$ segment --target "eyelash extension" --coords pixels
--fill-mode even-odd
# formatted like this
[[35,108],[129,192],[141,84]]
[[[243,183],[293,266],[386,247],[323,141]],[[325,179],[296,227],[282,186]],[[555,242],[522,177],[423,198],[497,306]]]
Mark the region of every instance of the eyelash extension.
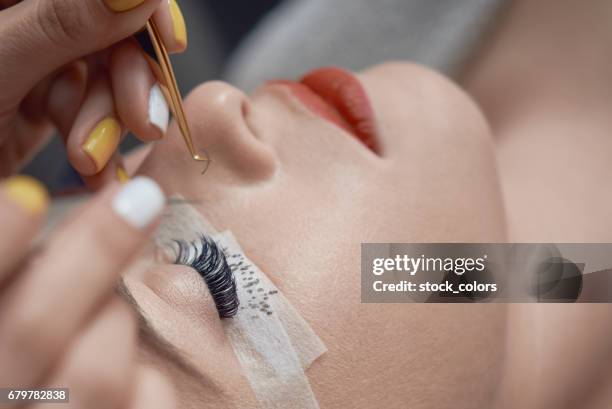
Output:
[[230,318],[236,315],[239,307],[239,302],[234,275],[223,251],[215,241],[202,234],[199,241],[188,242],[180,240],[175,240],[178,246],[178,251],[174,264],[183,265],[191,267],[197,271],[204,280],[207,285],[212,296],[221,319]]

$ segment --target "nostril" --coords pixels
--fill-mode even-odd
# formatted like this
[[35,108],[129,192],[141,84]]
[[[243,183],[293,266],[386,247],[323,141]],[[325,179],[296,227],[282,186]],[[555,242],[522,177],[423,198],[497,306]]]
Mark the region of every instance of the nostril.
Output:
[[247,117],[249,113],[249,107],[245,100],[242,100],[240,106],[241,104],[241,113],[243,117],[243,118],[247,118]]
[[251,107],[246,98],[243,98],[241,102],[240,109],[243,120],[251,135],[257,140],[261,140],[258,135],[255,128],[251,124]]

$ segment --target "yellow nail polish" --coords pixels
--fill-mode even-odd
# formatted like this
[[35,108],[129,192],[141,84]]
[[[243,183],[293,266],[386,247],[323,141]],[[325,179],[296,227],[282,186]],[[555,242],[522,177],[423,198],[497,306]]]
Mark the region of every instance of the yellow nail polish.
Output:
[[169,8],[172,19],[174,35],[176,41],[184,47],[188,46],[187,45],[187,31],[185,21],[182,13],[178,4],[176,0],[168,0]]
[[28,176],[15,176],[4,183],[3,188],[6,196],[21,207],[32,213],[37,214],[43,213],[48,205],[49,199],[47,191],[43,185],[40,182],[33,178]]
[[85,152],[90,156],[95,163],[98,172],[103,169],[119,145],[121,134],[121,126],[118,121],[111,117],[108,117],[100,122],[91,133],[82,147]]
[[134,8],[138,6],[144,2],[144,0],[105,0],[108,7],[112,10],[116,12],[121,12],[129,10]]
[[130,178],[125,169],[123,166],[119,165],[116,170],[117,178],[121,184],[124,184],[130,181]]

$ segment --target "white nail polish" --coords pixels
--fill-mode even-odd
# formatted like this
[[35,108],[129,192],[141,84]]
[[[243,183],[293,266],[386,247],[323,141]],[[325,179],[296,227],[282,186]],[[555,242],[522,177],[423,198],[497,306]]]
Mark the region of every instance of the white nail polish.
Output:
[[150,89],[149,102],[149,121],[160,130],[164,135],[167,131],[169,120],[169,107],[162,91],[157,83]]
[[165,196],[159,186],[151,179],[144,177],[137,177],[123,186],[119,192],[115,197],[112,204],[113,209],[116,213],[120,217],[133,227],[141,229],[147,227],[161,213],[165,206],[166,200]]

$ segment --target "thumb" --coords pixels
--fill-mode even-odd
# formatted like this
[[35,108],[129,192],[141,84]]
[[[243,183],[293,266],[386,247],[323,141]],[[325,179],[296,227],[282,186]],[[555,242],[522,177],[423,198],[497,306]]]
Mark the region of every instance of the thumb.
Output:
[[14,104],[22,99],[37,82],[63,65],[76,59],[103,49],[131,35],[141,29],[160,3],[160,0],[24,0],[18,4],[0,12],[0,60],[2,64],[0,72],[0,87],[3,91],[0,97],[0,104]]

